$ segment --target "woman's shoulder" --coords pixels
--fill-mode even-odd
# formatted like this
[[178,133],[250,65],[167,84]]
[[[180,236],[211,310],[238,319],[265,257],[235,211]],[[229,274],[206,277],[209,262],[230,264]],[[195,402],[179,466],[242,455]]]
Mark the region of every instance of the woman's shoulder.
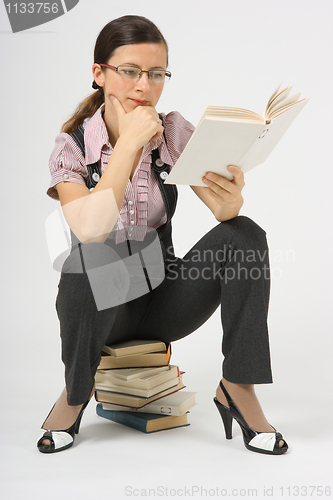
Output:
[[[80,161],[83,159],[81,149],[71,133],[64,132],[60,132],[55,139],[55,146],[51,156],[58,155],[60,151],[66,150],[70,151],[76,155]],[[85,134],[87,128],[88,133],[100,126],[100,122],[102,121],[101,113],[104,108],[104,104],[97,109],[93,115],[85,118],[79,127],[82,127]]]
[[167,114],[161,113],[163,119],[164,133],[167,145],[168,150],[174,162],[176,162],[183,151],[189,140],[195,128],[191,123],[187,120],[177,111],[173,111]]
[[56,136],[54,148],[52,152],[50,157],[50,161],[54,160],[58,157],[65,154],[69,154],[75,156],[79,161],[82,160],[84,164],[84,159],[80,148],[72,136],[72,135],[65,132],[61,132]]
[[180,130],[188,131],[192,134],[195,128],[192,123],[185,119],[181,113],[177,111],[172,111],[167,114],[163,113],[160,114],[162,114],[165,130],[167,131],[170,129],[177,130],[182,131]]

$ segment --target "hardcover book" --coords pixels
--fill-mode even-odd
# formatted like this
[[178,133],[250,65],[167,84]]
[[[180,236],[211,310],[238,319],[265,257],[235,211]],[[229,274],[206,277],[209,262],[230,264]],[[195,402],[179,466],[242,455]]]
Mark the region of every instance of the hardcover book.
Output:
[[[185,413],[196,404],[195,401],[195,392],[191,392],[182,390],[160,398],[140,408],[131,408],[127,410],[130,411],[159,414],[179,416]],[[108,403],[103,403],[102,406],[104,410],[123,411],[127,408],[126,407]]]
[[201,181],[208,169],[232,181],[233,177],[227,169],[228,165],[234,165],[239,167],[245,172],[264,162],[308,101],[308,99],[299,100],[300,93],[288,97],[292,87],[287,87],[280,92],[280,85],[273,93],[268,101],[263,116],[248,110],[240,108],[209,106],[206,110],[198,125],[178,160],[165,181],[165,184],[182,184],[196,186],[207,186]]
[[131,407],[139,408],[160,398],[167,395],[177,391],[185,387],[181,379],[181,375],[179,378],[179,383],[175,386],[148,398],[123,394],[103,390],[95,390],[95,397],[96,401],[103,403],[109,403]]
[[128,356],[116,357],[109,354],[105,352],[102,352],[101,360],[98,369],[111,369],[126,368],[147,367],[151,367],[164,366],[168,365],[170,360],[171,354],[171,344],[169,344],[166,351],[148,353],[146,354],[136,354]]
[[154,352],[165,351],[166,347],[165,343],[157,340],[137,340],[133,341],[128,341],[114,345],[110,346],[104,346],[102,350],[116,357],[120,357],[138,354],[141,354]]
[[101,404],[97,404],[96,411],[97,415],[121,424],[138,430],[145,433],[149,433],[184,426],[190,425],[187,421],[187,412],[180,416],[167,416],[159,414],[140,413],[121,411],[104,410]]

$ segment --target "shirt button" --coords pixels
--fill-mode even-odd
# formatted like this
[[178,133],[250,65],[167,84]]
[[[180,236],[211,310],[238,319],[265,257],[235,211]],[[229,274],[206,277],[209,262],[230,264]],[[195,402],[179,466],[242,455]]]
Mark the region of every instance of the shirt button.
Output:
[[160,158],[158,158],[155,163],[157,165],[155,166],[161,167],[165,164],[164,163]]
[[129,212],[131,215],[134,214],[134,210],[130,210]]
[[130,221],[131,225],[134,225],[134,221],[132,220]]
[[66,172],[63,176],[64,179],[68,179],[69,177],[69,176]]
[[160,174],[161,179],[164,180],[168,177],[168,173],[166,171],[162,171]]
[[93,180],[96,182],[98,182],[100,179],[100,177],[98,173],[94,172],[92,175]]
[[133,201],[129,200],[131,201],[128,201],[128,204],[131,205],[133,204]]

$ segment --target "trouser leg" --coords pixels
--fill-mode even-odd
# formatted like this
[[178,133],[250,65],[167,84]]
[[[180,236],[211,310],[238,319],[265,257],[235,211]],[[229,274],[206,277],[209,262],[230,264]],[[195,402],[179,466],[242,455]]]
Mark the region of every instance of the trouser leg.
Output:
[[86,273],[65,273],[61,275],[56,303],[57,312],[60,323],[60,333],[62,344],[62,357],[65,367],[65,377],[69,405],[76,405],[84,403],[88,398],[93,387],[95,372],[100,360],[101,349],[109,335],[117,313],[117,307],[98,311],[96,305]]
[[[223,374],[227,380],[236,383],[272,383],[267,322],[269,295],[269,272],[268,251],[265,233],[258,225],[246,217],[237,217],[231,220],[219,224],[204,236],[182,259],[178,259],[170,268],[162,284],[151,293],[150,301],[140,328],[142,338],[158,338],[167,342],[175,341],[186,336],[201,326],[220,305],[223,330],[222,351],[224,355]],[[204,349],[204,339],[202,339],[203,353],[209,355]]]
[[148,294],[126,303],[106,309],[98,310],[87,273],[62,273],[56,303],[56,308],[60,324],[60,332],[62,347],[62,357],[65,367],[65,378],[69,405],[78,405],[86,402],[93,387],[95,374],[101,358],[101,351],[104,345],[120,343],[135,338],[135,332],[145,310],[149,298]]

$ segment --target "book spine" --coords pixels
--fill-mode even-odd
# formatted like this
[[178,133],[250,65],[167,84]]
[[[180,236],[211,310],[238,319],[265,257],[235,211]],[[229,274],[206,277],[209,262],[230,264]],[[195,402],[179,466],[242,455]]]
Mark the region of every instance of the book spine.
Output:
[[131,388],[126,388],[122,386],[112,386],[107,384],[102,384],[96,383],[95,386],[96,390],[101,392],[105,392],[113,394],[118,394],[126,396],[131,396],[140,398],[144,399],[148,399],[154,396],[162,393],[166,390],[170,389],[177,386],[180,382],[180,377],[177,377],[177,379],[173,379],[165,383],[148,390],[139,389]]
[[123,406],[119,405],[113,405],[118,407],[114,410],[111,407],[112,405],[108,403],[102,403],[103,409],[107,410],[120,411],[130,411],[140,413],[147,413],[160,414],[168,416],[180,416],[186,412],[180,413],[179,407],[177,406],[155,405],[153,402],[147,405],[139,408]]
[[96,407],[96,413],[100,416],[110,420],[135,429],[145,433],[147,433],[147,423],[144,419],[140,420],[129,414],[122,412],[110,410],[103,410],[102,404],[98,403]]

